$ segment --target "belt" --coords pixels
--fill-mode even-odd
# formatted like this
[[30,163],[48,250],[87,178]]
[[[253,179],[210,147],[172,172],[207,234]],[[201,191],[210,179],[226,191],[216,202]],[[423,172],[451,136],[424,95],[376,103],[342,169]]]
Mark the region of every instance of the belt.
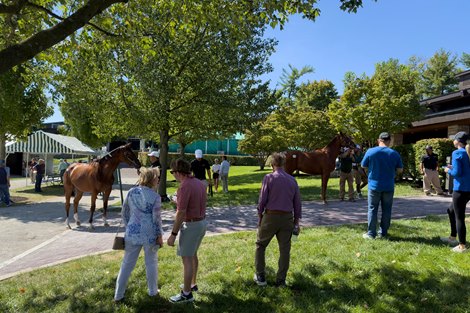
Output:
[[194,222],[201,221],[205,219],[205,217],[201,217],[197,218],[193,218],[185,219],[185,222]]
[[266,214],[272,214],[281,215],[288,214],[292,214],[292,212],[285,211],[275,210],[266,210]]
[[425,168],[425,169],[433,171],[437,170],[435,169]]

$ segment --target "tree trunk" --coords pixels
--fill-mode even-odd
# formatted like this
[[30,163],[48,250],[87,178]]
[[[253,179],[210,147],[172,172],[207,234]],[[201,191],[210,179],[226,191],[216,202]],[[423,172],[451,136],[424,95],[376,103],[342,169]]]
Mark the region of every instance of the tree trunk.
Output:
[[184,149],[185,151],[186,144],[182,143],[180,143],[180,157],[183,158],[184,158],[185,154]]
[[0,159],[5,160],[6,154],[6,148],[5,146],[6,142],[6,138],[3,134],[1,135],[0,136]]
[[168,162],[169,138],[169,134],[168,130],[163,130],[161,131],[160,132],[160,141],[159,145],[160,151],[160,161],[161,165],[160,182],[158,188],[158,192],[162,198],[167,196],[167,174]]

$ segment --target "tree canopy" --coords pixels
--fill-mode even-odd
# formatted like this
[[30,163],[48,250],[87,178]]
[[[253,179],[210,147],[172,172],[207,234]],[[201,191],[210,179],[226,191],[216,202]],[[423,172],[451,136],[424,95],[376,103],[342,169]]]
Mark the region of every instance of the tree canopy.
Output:
[[389,61],[376,64],[375,73],[370,78],[365,75],[358,77],[351,73],[346,73],[344,93],[340,99],[331,103],[328,114],[333,125],[338,129],[347,132],[353,136],[356,142],[363,142],[372,147],[381,132],[386,131],[393,133],[398,133],[409,127],[412,121],[419,120],[423,113],[419,103],[419,99],[416,89],[418,73],[412,70],[410,66],[399,64],[398,60],[390,59]]
[[[112,31],[112,25],[120,22],[120,15],[115,12],[106,10],[116,4],[129,2],[125,0],[43,0],[32,2],[25,0],[3,0],[0,4],[0,36],[4,35],[11,24],[20,34],[18,39],[0,47],[0,74],[15,66],[25,62],[61,42],[84,26],[88,26],[111,37],[120,37],[121,33]],[[313,20],[318,16],[320,11],[316,6],[317,0],[287,1],[260,0],[250,1],[234,1],[224,0],[216,1],[177,0],[173,1],[155,1],[154,5],[164,9],[168,2],[174,2],[178,8],[183,8],[196,4],[194,13],[202,22],[205,8],[209,6],[218,6],[223,11],[230,10],[238,20],[244,19],[256,23],[260,26],[269,24],[274,27],[278,24],[282,27],[290,14],[298,13],[309,19]],[[350,12],[356,12],[358,8],[362,6],[362,0],[340,0],[340,9]],[[130,3],[141,2],[134,0]]]

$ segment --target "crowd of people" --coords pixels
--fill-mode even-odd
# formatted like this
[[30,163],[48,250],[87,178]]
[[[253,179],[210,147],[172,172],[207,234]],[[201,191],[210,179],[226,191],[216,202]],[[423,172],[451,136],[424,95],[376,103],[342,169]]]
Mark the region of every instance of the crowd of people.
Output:
[[[197,149],[194,154],[195,158],[190,162],[181,158],[171,161],[170,172],[179,184],[176,195],[172,200],[176,205],[176,213],[171,232],[167,240],[167,246],[177,246],[177,255],[181,257],[183,269],[183,281],[180,286],[181,292],[169,298],[172,303],[194,302],[194,292],[198,292],[197,277],[199,266],[198,251],[206,232],[206,207],[209,188],[213,183],[216,193],[221,181],[223,192],[228,192],[228,176],[230,165],[226,156],[222,156],[222,162],[215,158],[212,166],[203,156],[202,150]],[[158,250],[164,245],[161,212],[161,196],[156,192],[160,177],[159,151],[148,153],[152,165],[148,168],[142,167],[139,172],[138,184],[129,190],[122,207],[122,222],[125,227],[125,251],[116,282],[114,302],[123,302],[129,277],[136,264],[140,251],[144,249],[147,284],[149,297],[158,295]],[[340,199],[344,201],[346,181],[348,185],[348,201],[355,201],[355,195],[362,199],[362,190],[368,183],[367,200],[367,230],[363,235],[363,239],[387,238],[391,223],[395,184],[395,177],[403,171],[403,165],[400,153],[390,148],[391,138],[390,133],[382,132],[377,140],[377,145],[364,152],[361,146],[347,147],[340,153]],[[254,262],[255,271],[253,279],[258,286],[267,286],[265,253],[271,240],[276,237],[279,248],[279,257],[275,285],[284,288],[289,267],[292,235],[299,235],[302,206],[299,187],[295,178],[284,171],[285,155],[281,153],[272,153],[271,158],[272,173],[266,174],[262,181],[258,202],[258,224]],[[446,173],[454,178],[452,201],[448,211],[450,226],[450,237],[440,237],[443,242],[453,245],[452,251],[459,253],[467,252],[465,217],[466,206],[470,199],[470,146],[466,144],[469,137],[466,132],[459,132],[454,137],[455,150],[452,154],[452,163],[442,167]],[[426,195],[431,194],[433,187],[437,195],[443,194],[437,172],[439,168],[438,159],[431,146],[426,146],[426,152],[421,159],[420,169],[423,174],[423,190]],[[0,193],[3,203],[10,204],[8,189],[10,182],[9,170],[0,159]],[[30,164],[31,180],[35,182],[36,191],[40,192],[41,179],[44,174],[44,161],[32,159]],[[65,159],[60,161],[59,168],[62,175],[68,165]],[[381,217],[378,225],[379,207],[381,211]]]

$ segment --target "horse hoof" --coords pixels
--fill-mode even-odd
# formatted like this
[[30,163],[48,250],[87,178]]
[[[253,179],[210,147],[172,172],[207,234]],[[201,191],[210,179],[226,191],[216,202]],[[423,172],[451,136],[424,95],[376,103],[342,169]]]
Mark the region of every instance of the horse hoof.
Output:
[[79,221],[77,221],[76,224],[77,227],[80,227],[81,226],[81,222]]
[[95,230],[95,227],[92,225],[90,225],[89,228],[91,230]]
[[68,224],[66,224],[66,229],[72,229],[70,225]]
[[105,228],[106,227],[109,227],[110,226],[109,223],[105,222],[107,223],[104,223]]

